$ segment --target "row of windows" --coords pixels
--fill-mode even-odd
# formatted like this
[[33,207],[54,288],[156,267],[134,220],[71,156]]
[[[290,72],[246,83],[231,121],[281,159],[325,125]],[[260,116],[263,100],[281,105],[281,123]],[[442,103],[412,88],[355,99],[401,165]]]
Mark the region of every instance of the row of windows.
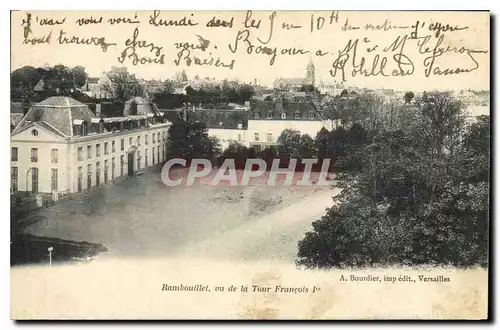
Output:
[[[16,162],[18,161],[19,157],[19,151],[17,147],[12,147],[11,150],[11,161]],[[31,148],[31,155],[30,160],[35,163],[38,162],[38,148]],[[51,149],[51,163],[56,164],[58,163],[58,149]]]
[[[273,139],[273,134],[271,133],[267,133],[267,142],[271,142],[275,141]],[[259,142],[260,140],[260,134],[258,133],[254,133],[254,141]]]
[[[156,143],[156,141],[160,142],[160,138],[162,137],[163,142],[166,138],[166,132],[163,132],[163,135],[161,137],[160,132],[152,133],[152,143]],[[101,144],[95,144],[95,157],[97,158],[101,156]],[[79,147],[77,151],[78,155],[78,161],[83,161],[84,157],[83,156],[83,147]],[[92,159],[92,144],[87,147],[87,159]],[[109,155],[109,142],[104,142],[104,155]],[[120,151],[124,151],[125,143],[124,139],[120,139]],[[111,143],[111,153],[115,153],[116,149],[114,139]],[[141,136],[138,136],[136,140],[137,147],[141,145]],[[134,145],[134,138],[129,136],[129,146]],[[149,133],[144,136],[145,140],[145,145],[148,145],[148,141]]]
[[[39,172],[38,168],[32,168],[28,170],[27,178],[31,171],[31,191],[36,194],[39,188]],[[165,160],[165,147],[162,148],[160,146],[152,149],[152,165],[153,165]],[[17,192],[19,188],[18,184],[19,180],[19,172],[18,167],[11,167],[11,188],[13,192]],[[58,191],[58,169],[53,168],[51,171],[51,191]],[[101,178],[101,163],[99,160],[96,164],[96,168],[95,185],[99,187]],[[87,188],[92,187],[92,164],[87,164]],[[78,166],[78,191],[82,191],[83,187],[82,185],[83,179],[83,170],[82,166]],[[104,160],[104,182],[107,183],[109,178],[109,160]],[[120,155],[120,176],[123,176],[125,171],[125,160],[124,155]],[[115,157],[111,158],[111,180],[115,179],[115,170],[116,166]],[[137,169],[141,168],[141,163],[140,150],[137,153]],[[148,149],[145,149],[145,156],[144,165],[145,167],[149,166],[148,159]]]
[[[114,180],[116,173],[116,167],[115,156],[111,160],[111,171],[109,171],[109,160],[104,160],[103,172],[104,176],[104,183],[108,183],[109,179]],[[152,149],[152,165],[153,165],[165,160],[165,148],[159,147]],[[99,186],[101,182],[101,163],[99,160],[95,165],[95,186]],[[80,193],[83,189],[83,167],[79,165],[78,169],[78,173],[77,188]],[[93,175],[92,168],[92,164],[87,164],[87,189],[92,188],[92,179]],[[123,176],[125,173],[125,156],[121,154],[120,159],[120,169],[119,176]],[[137,169],[141,168],[141,160],[140,151],[138,151],[136,157],[137,165]],[[148,149],[145,149],[145,154],[144,167],[149,166],[148,159]]]
[[[19,151],[17,147],[11,147],[11,161],[17,162],[19,158]],[[51,163],[58,164],[58,149],[51,149]],[[38,148],[31,148],[31,162],[38,162]],[[152,143],[160,142],[160,132],[156,133],[152,133]],[[87,148],[87,159],[92,159],[92,147],[90,144]],[[83,148],[79,146],[78,151],[78,160],[81,161],[83,160]],[[104,146],[104,155],[109,155],[109,143],[105,141]],[[96,157],[101,157],[101,148],[100,144],[96,144]],[[115,145],[115,141],[111,141],[111,153],[115,153],[116,149]],[[120,144],[120,150],[123,151],[124,149],[124,139],[121,139]],[[129,139],[129,145],[133,145],[133,139],[131,136]],[[165,141],[166,137],[166,132],[163,132],[162,141]],[[145,144],[148,145],[148,139],[149,133],[145,137]],[[137,139],[137,145],[140,146],[140,135]]]
[[[315,119],[316,117],[316,115],[313,111],[309,112],[307,118],[310,119]],[[274,117],[274,113],[271,111],[270,110],[267,114],[267,119],[273,119]],[[299,112],[295,112],[294,115],[294,119],[301,119],[301,113]],[[255,119],[259,119],[260,117],[260,112],[254,112],[253,114],[253,118]],[[287,117],[287,113],[281,113],[281,119],[286,119]]]
[[[38,168],[33,167],[28,170],[26,177],[28,179],[31,173],[31,192],[37,194],[39,189],[39,172]],[[17,192],[19,188],[18,184],[19,180],[19,174],[18,167],[11,167],[11,189],[13,192]],[[58,191],[58,169],[53,168],[51,171],[51,191]]]

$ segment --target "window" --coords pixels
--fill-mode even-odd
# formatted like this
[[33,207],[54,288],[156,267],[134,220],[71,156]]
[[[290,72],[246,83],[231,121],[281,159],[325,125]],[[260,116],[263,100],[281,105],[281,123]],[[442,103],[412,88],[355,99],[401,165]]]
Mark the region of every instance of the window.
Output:
[[88,129],[87,122],[84,121],[81,126],[81,131],[82,135],[87,135],[88,131]]
[[238,135],[238,141],[242,141],[242,135],[240,132]]
[[109,153],[108,142],[105,142],[104,145],[104,155],[108,155]]
[[124,174],[124,157],[122,154],[120,157],[120,176],[123,176]]
[[141,167],[140,166],[140,162],[141,158],[140,155],[140,151],[137,151],[137,169],[138,171]]
[[287,114],[285,113],[281,113],[281,117],[282,119],[286,119],[287,118]]
[[113,139],[112,144],[112,153],[115,153],[116,149],[115,148],[115,142]]
[[[52,169],[51,172],[51,191],[58,191],[58,169]],[[78,168],[81,169],[81,167]]]
[[96,144],[96,158],[101,156],[100,144]]
[[308,114],[308,118],[311,119],[315,119],[315,113],[313,112],[309,112]]
[[[148,145],[148,139],[149,141],[148,137],[148,134],[146,134],[145,137],[145,145]],[[153,136],[153,144],[154,142],[154,134]]]
[[164,162],[165,160],[165,148],[162,148],[162,158]]
[[100,167],[101,163],[99,162],[97,162],[96,165],[96,186],[99,186],[100,184],[100,177],[101,165]]
[[152,142],[154,145],[155,141],[155,135],[153,132],[152,137]]
[[271,133],[267,133],[267,142],[273,142],[273,134]]
[[148,149],[145,149],[145,167],[148,167]]
[[12,147],[11,150],[11,161],[18,161],[18,148],[16,147]]
[[160,146],[158,146],[157,149],[157,153],[158,163],[160,163],[161,162],[160,157]]
[[58,162],[58,149],[52,149],[51,152],[51,163],[57,164]]
[[253,116],[255,120],[256,119],[259,119],[260,115],[260,113],[259,112],[255,112]]
[[79,166],[78,169],[78,176],[77,187],[77,191],[80,192],[83,190],[83,173],[82,166]]
[[160,140],[160,132],[158,132],[157,135],[157,141],[159,144]]
[[111,179],[114,180],[115,174],[115,166],[116,166],[115,162],[115,158],[113,156],[112,161],[112,168],[111,175]]
[[18,190],[18,167],[11,167],[11,188],[13,192],[17,192]]
[[38,136],[38,131],[35,129],[34,128],[31,132],[32,135],[34,136]]
[[294,115],[294,119],[300,119],[301,117],[300,112],[295,112]]
[[87,159],[92,159],[92,146],[90,145],[88,146],[87,147]]
[[152,152],[152,163],[154,166],[155,162],[155,150],[153,147]]
[[92,185],[92,164],[88,164],[87,167],[87,189],[91,189]]
[[38,149],[36,148],[31,148],[31,162],[38,162]]
[[104,122],[101,120],[99,123],[98,133],[103,133],[104,131]]
[[131,136],[129,139],[129,145],[130,147],[133,143],[133,139]]
[[104,183],[106,184],[108,181],[108,160],[105,160],[104,163]]
[[83,161],[83,149],[82,147],[78,147],[77,152],[78,161]]
[[273,114],[272,111],[270,111],[267,113],[267,117],[268,119],[272,119],[273,118]]
[[140,143],[141,139],[140,138],[142,137],[138,136],[137,139],[137,146],[140,146]]
[[39,181],[38,168],[33,168],[31,169],[32,175],[32,193],[37,194],[38,192],[39,185]]
[[259,141],[259,133],[254,133],[254,139],[255,141]]
[[166,137],[166,132],[163,132],[163,139],[161,140],[165,141]]
[[119,150],[123,151],[124,149],[124,139],[121,139],[121,148],[120,146],[121,149]]

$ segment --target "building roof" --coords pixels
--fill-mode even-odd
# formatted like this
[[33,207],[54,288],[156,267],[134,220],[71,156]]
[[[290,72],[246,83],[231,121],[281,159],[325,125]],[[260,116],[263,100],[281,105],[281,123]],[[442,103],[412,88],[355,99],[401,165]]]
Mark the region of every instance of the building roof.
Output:
[[[15,129],[14,133],[21,131],[32,123],[36,122],[45,127],[51,127],[51,129],[61,133],[67,137],[73,137],[73,120],[81,120],[90,123],[95,116],[91,111],[88,106],[69,97],[55,96],[33,105],[26,115]],[[93,125],[88,125],[88,133],[94,133],[94,129]]]
[[43,78],[41,78],[38,82],[33,89],[36,92],[44,91],[45,89],[45,83]]
[[253,118],[255,112],[259,112],[262,118],[268,117],[266,115],[270,112],[274,114],[274,118],[280,118],[280,114],[286,113],[288,118],[293,118],[294,114],[298,112],[306,119],[307,113],[312,112],[316,114],[318,119],[322,118],[323,116],[322,112],[318,103],[314,100],[310,100],[306,102],[284,101],[281,99],[272,102],[255,100],[251,101],[251,115]]
[[154,104],[150,101],[142,97],[136,97],[132,98],[126,102],[124,108],[123,112],[123,116],[130,116],[141,115],[152,116],[156,115],[161,116],[160,112]]
[[307,79],[303,78],[279,78],[281,79],[277,79],[274,84],[277,85],[300,85],[305,83]]

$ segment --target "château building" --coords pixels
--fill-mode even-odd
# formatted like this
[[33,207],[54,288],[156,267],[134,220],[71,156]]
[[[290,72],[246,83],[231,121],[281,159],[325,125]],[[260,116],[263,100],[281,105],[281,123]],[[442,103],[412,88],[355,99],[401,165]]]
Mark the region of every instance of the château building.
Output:
[[55,196],[84,191],[103,184],[110,183],[121,177],[134,175],[137,171],[165,161],[168,129],[170,125],[156,107],[143,98],[137,97],[126,103],[121,116],[103,117],[98,104],[94,114],[88,106],[69,97],[55,96],[33,105],[11,134],[11,188],[13,192],[24,191],[36,194],[51,194]]

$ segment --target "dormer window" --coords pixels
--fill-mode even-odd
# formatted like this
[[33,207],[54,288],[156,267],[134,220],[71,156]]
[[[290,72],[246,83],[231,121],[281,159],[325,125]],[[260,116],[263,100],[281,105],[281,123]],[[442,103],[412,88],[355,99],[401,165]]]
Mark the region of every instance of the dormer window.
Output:
[[308,114],[308,118],[311,119],[315,119],[315,113],[313,112],[309,112]]
[[295,120],[301,119],[301,117],[300,112],[295,112],[294,115],[294,119],[297,119]]
[[73,120],[74,134],[76,135],[80,135],[84,136],[88,134],[88,124],[86,121],[79,119],[75,119]]
[[38,131],[35,129],[34,128],[31,132],[32,136],[38,136]]
[[255,112],[253,116],[254,119],[259,119],[260,117],[260,113],[259,112]]
[[84,136],[88,134],[88,126],[87,122],[83,121],[81,125],[81,134]]
[[270,111],[267,113],[267,117],[268,119],[272,119],[273,118],[273,114],[272,111]]
[[281,113],[281,119],[286,119],[287,117],[286,113]]

